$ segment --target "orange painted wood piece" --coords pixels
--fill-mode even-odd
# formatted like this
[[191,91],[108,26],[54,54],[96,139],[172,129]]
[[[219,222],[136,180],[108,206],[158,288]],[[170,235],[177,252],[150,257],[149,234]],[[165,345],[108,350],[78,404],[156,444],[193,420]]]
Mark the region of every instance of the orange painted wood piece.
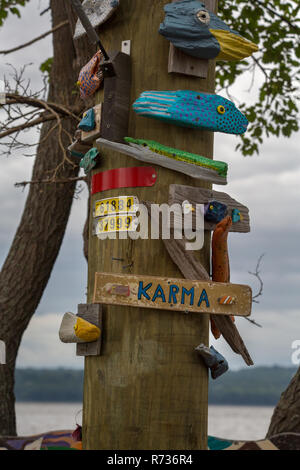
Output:
[[[228,250],[228,233],[232,226],[232,219],[228,216],[219,223],[216,227],[213,234],[212,241],[212,277],[213,281],[218,282],[230,282],[230,268]],[[215,339],[219,339],[221,335],[220,331],[217,327],[213,319],[211,317],[211,331]],[[234,321],[233,317],[230,318]]]
[[217,225],[214,231],[212,239],[212,277],[213,281],[220,282],[230,282],[230,268],[228,250],[228,235],[232,225],[232,220],[230,216],[227,216]]
[[[220,315],[228,315],[249,316],[251,313],[252,301],[252,292],[250,287],[244,285],[217,283],[206,281],[189,280],[176,278],[158,277],[104,273],[95,273],[95,285],[93,302],[101,304],[130,306],[142,308],[157,309]],[[112,288],[116,285],[129,288],[129,295],[126,297],[115,294]],[[235,297],[237,303],[230,305],[220,305],[219,298],[225,295]]]

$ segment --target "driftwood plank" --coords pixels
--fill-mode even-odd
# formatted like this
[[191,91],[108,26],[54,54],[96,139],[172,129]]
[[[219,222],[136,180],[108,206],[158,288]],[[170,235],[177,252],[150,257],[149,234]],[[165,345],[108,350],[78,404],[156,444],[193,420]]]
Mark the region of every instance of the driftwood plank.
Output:
[[102,331],[102,304],[79,304],[78,307],[78,316],[91,323],[99,327],[101,331],[100,337],[97,341],[90,343],[85,343],[77,344],[77,356],[99,356],[101,353]]
[[117,151],[121,153],[132,157],[137,160],[161,166],[187,175],[193,178],[216,184],[227,185],[227,179],[219,175],[216,171],[197,165],[187,163],[170,158],[145,149],[141,149],[117,142],[112,142],[102,138],[101,138],[96,140],[99,151],[102,147]]
[[[192,252],[187,252],[184,248],[185,240],[164,240],[165,246],[170,256],[186,279],[199,279],[208,280],[209,276],[202,264],[197,260]],[[214,321],[217,327],[226,341],[230,346],[234,352],[241,355],[248,366],[254,365],[252,359],[236,326],[228,316],[222,315],[211,315],[212,320]]]
[[[225,193],[212,190],[181,185],[171,184],[170,186],[169,201],[169,205],[178,204],[182,205],[183,201],[187,201],[194,206],[197,204],[206,204],[212,200],[216,200],[228,206],[228,215],[231,215],[232,209],[238,209],[244,219],[239,222],[232,224],[231,231],[233,232],[246,233],[250,232],[250,224],[249,209]],[[205,230],[214,230],[217,224],[205,221]],[[193,227],[195,228],[196,221],[195,218],[196,216],[194,211],[193,216]],[[174,228],[174,218],[171,222],[171,228]]]
[[128,128],[130,104],[131,82],[131,57],[127,54],[119,52],[112,59],[116,76],[104,78],[104,99],[102,115],[101,137],[108,140],[118,142],[123,142],[123,138],[128,134]]
[[[205,79],[208,75],[209,61],[190,56],[186,54],[172,44],[170,44],[168,71],[170,73],[177,73],[196,77]],[[204,0],[204,3],[207,9],[211,11],[215,10],[217,0]],[[173,0],[174,3],[179,0]]]

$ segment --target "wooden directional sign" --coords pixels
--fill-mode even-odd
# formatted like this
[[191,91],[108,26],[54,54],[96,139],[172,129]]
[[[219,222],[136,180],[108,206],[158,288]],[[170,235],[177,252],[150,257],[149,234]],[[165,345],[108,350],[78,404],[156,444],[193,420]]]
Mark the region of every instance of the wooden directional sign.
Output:
[[[249,209],[244,205],[234,199],[227,194],[226,193],[207,189],[175,184],[170,185],[169,200],[169,205],[178,204],[182,205],[183,201],[188,201],[193,207],[197,204],[206,204],[213,200],[220,202],[226,205],[228,209],[228,215],[231,215],[233,209],[238,209],[242,216],[242,220],[236,223],[232,224],[230,231],[233,232],[246,233],[250,232],[250,224]],[[205,230],[214,230],[216,225],[214,223],[205,221]],[[193,230],[196,226],[196,211],[193,214]],[[174,227],[174,221],[171,219],[171,227]]]
[[[113,305],[121,305],[134,307],[199,313],[244,316],[248,316],[251,314],[252,299],[252,292],[250,287],[242,285],[228,284],[218,283],[206,281],[195,281],[173,278],[115,274],[109,273],[96,273],[95,278],[94,303]],[[228,305],[221,304],[221,299],[229,296],[234,302]]]

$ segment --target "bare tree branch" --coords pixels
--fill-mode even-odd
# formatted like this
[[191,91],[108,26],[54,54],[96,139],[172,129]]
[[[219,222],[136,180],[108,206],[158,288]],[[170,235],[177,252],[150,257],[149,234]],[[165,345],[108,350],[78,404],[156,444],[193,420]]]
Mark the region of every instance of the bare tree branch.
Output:
[[49,184],[67,184],[73,182],[77,182],[82,181],[86,182],[88,181],[87,177],[82,176],[84,177],[77,177],[65,179],[58,179],[56,180],[52,178],[47,179],[43,180],[36,180],[20,182],[16,182],[14,186],[18,188],[22,187],[24,188],[28,185]]
[[78,115],[83,109],[77,109],[71,110],[59,104],[45,101],[37,98],[28,96],[24,96],[12,93],[6,93],[6,105],[19,104],[25,104],[36,108],[47,109],[50,107],[53,111],[65,115],[69,116],[80,122]]
[[0,54],[6,55],[20,50],[29,46],[43,39],[49,35],[52,34],[61,28],[69,24],[69,21],[65,21],[60,23],[60,24],[48,31],[28,42],[8,50],[0,50]]
[[262,328],[262,325],[259,324],[254,320],[247,317],[244,317],[247,321],[258,327]]
[[257,294],[252,299],[254,303],[260,303],[256,299],[263,295],[263,290],[264,286],[263,281],[260,275],[260,270],[261,262],[265,254],[262,254],[258,259],[256,267],[255,272],[250,272],[249,270],[249,274],[250,274],[257,278],[259,282],[259,290]]
[[1,133],[0,134],[0,139],[11,135],[21,131],[27,129],[37,126],[43,123],[48,121],[55,120],[56,118],[55,114],[43,113],[44,114],[40,117],[32,121],[27,122],[11,128]]

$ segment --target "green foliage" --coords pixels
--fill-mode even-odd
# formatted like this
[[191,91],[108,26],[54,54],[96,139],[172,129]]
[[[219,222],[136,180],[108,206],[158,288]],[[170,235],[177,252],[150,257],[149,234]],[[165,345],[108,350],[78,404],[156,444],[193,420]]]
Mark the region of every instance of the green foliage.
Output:
[[237,147],[245,156],[259,153],[259,146],[265,137],[272,135],[289,137],[299,130],[299,78],[300,66],[300,20],[299,16],[300,8],[299,0],[291,0],[287,1],[275,0],[221,0],[219,4],[219,14],[226,23],[243,36],[259,45],[260,50],[253,57],[243,61],[230,63],[220,62],[217,66],[217,85],[219,89],[226,89],[230,92],[230,88],[239,76],[247,72],[252,74],[252,88],[262,79],[263,81],[258,92],[258,99],[256,103],[248,105],[244,103],[238,107],[246,114],[250,123],[247,133],[241,137],[242,141]]
[[19,17],[21,16],[20,13],[18,6],[25,6],[25,4],[30,0],[0,0],[0,26],[2,26],[4,21],[7,17],[9,13],[17,15]]
[[49,58],[41,64],[40,67],[41,72],[50,75],[51,69],[53,62],[53,58]]

